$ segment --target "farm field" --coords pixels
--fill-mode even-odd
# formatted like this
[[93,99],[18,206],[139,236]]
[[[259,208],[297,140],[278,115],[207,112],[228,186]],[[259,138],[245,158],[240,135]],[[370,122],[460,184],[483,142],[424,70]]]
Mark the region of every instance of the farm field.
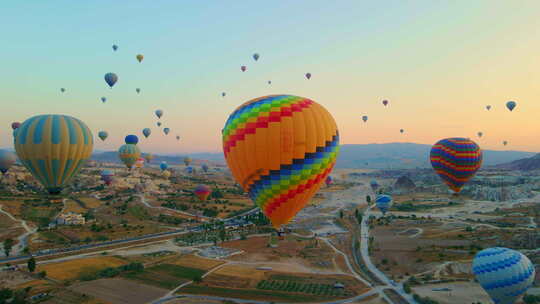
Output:
[[69,199],[64,202],[64,206],[63,213],[73,212],[76,213],[84,213],[88,210],[85,208],[81,207],[78,202]]
[[189,255],[184,255],[172,260],[168,261],[168,263],[185,267],[196,267],[206,271],[224,263],[224,261],[214,260],[196,256],[191,254]]
[[127,264],[127,261],[117,257],[109,256],[104,257],[96,257],[84,258],[55,263],[43,264],[37,266],[37,271],[46,271],[49,278],[60,281],[71,280],[77,279],[85,274],[94,273],[102,269],[109,267],[116,267]]
[[106,299],[106,303],[115,304],[123,304],[127,303],[134,304],[143,304],[160,297],[167,293],[168,290],[146,285],[123,279],[114,278],[112,279],[101,279],[88,282],[84,282],[76,284],[70,287],[70,289],[80,293],[88,294],[98,299]]
[[124,278],[136,281],[145,284],[167,289],[172,289],[185,282],[187,282],[203,275],[205,271],[200,269],[180,266],[172,264],[161,264],[153,266],[144,269],[144,271],[136,273],[127,273],[123,274]]

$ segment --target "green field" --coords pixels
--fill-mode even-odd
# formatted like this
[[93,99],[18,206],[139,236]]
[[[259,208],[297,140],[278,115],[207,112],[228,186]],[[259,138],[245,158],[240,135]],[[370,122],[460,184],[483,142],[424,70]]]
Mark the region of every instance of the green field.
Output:
[[342,289],[336,289],[330,284],[310,283],[293,280],[263,280],[258,283],[257,286],[258,289],[273,291],[278,291],[300,293],[310,294],[319,296],[340,297],[346,295],[346,291]]
[[144,271],[137,273],[129,273],[123,274],[123,277],[141,282],[147,284],[168,289],[172,289],[185,282],[192,280],[196,277],[202,276],[205,272],[204,270],[176,265],[170,264],[160,264],[145,269]]
[[128,208],[129,215],[130,214],[140,220],[143,220],[149,218],[148,212],[147,211],[144,207],[137,205],[133,206]]
[[310,295],[286,293],[287,292],[272,291],[248,289],[240,289],[224,288],[195,285],[191,284],[180,289],[178,292],[181,293],[202,294],[233,298],[260,299],[289,302],[316,302],[324,299],[328,299],[327,297]]

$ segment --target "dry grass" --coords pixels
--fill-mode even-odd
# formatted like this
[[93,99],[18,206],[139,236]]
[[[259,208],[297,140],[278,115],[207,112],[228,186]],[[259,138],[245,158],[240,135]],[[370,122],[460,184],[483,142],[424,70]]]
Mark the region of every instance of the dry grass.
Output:
[[102,203],[101,202],[101,201],[95,198],[90,197],[86,197],[84,198],[79,198],[86,206],[87,208],[92,209],[100,207]]
[[217,275],[221,275],[244,279],[249,279],[254,280],[257,282],[265,278],[266,272],[267,271],[257,270],[252,267],[237,265],[227,265],[214,272]]
[[186,267],[192,267],[204,270],[206,271],[224,263],[223,261],[216,260],[204,258],[192,255],[185,255],[175,259],[172,261],[168,261],[168,263]]
[[11,214],[15,217],[20,218],[21,212],[21,208],[23,203],[22,201],[14,200],[0,200],[0,205],[2,205],[2,209],[7,212]]
[[64,209],[64,213],[72,212],[77,213],[84,213],[88,210],[84,208],[83,208],[76,202],[72,200],[66,200],[64,204],[65,208]]
[[112,257],[95,257],[72,260],[56,263],[47,264],[38,266],[38,271],[46,271],[48,277],[57,280],[66,280],[75,279],[82,273],[89,270],[94,270],[109,267],[117,267],[128,263],[120,258],[110,256]]
[[31,287],[30,294],[33,295],[45,292],[52,290],[54,286],[51,282],[44,280],[34,280],[20,284],[16,286],[16,289],[23,289],[29,287]]

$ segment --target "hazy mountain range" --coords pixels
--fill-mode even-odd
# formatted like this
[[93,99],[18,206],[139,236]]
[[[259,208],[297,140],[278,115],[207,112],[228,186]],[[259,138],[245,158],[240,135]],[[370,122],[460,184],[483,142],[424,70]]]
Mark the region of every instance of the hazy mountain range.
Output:
[[[338,168],[390,168],[397,169],[430,167],[429,159],[430,145],[410,143],[388,143],[386,144],[352,144],[342,145],[336,166]],[[483,150],[484,154],[484,166],[491,166],[503,164],[533,156],[537,153],[518,151],[503,151]],[[193,153],[174,156],[172,155],[155,155],[154,163],[164,161],[170,164],[181,164],[184,157],[187,156],[191,157],[195,163],[199,160],[207,160],[217,164],[225,164],[223,153]],[[117,152],[107,151],[109,152],[96,151],[91,159],[104,162],[119,162]]]

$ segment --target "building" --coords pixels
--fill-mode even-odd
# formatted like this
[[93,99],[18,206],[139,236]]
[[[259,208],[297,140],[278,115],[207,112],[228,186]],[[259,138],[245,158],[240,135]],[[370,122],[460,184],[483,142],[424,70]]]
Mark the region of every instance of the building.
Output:
[[59,225],[81,225],[85,224],[85,218],[80,214],[72,212],[67,212],[69,213],[64,213],[59,215],[56,220],[56,224]]

